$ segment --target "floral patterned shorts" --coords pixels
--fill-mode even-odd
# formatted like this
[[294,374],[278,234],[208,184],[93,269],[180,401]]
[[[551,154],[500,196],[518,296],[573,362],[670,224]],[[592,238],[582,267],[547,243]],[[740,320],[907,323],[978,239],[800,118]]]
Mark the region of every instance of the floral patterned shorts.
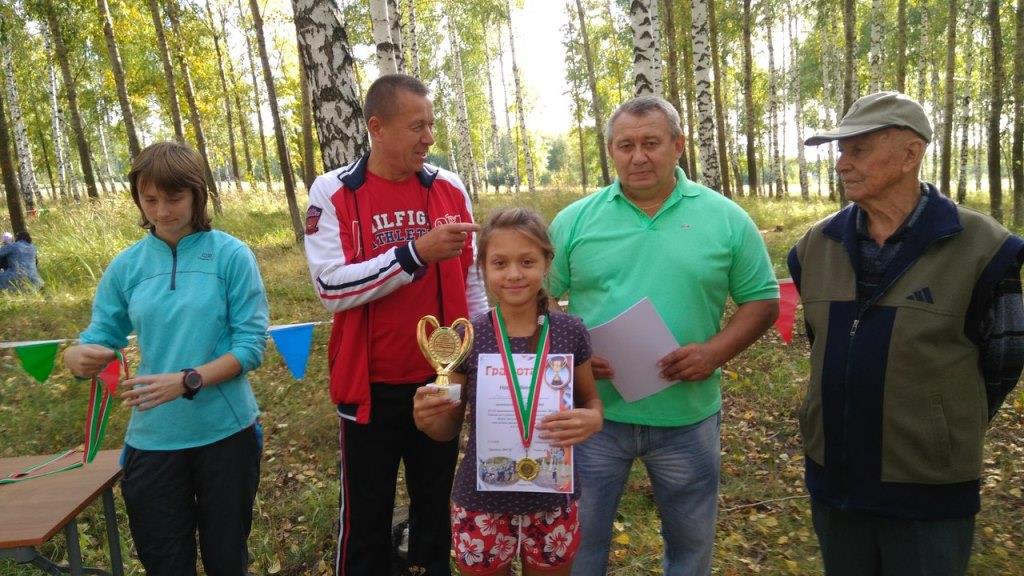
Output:
[[510,564],[518,552],[524,563],[534,569],[543,570],[557,569],[571,562],[575,556],[579,545],[578,503],[574,502],[568,506],[522,515],[471,511],[452,504],[452,534],[457,566],[465,573],[486,574]]

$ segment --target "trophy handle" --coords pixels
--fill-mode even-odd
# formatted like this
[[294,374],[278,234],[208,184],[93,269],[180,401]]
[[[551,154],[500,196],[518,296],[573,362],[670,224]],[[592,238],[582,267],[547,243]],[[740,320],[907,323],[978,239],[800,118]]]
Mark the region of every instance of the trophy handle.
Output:
[[427,315],[420,319],[417,326],[417,341],[421,351],[429,363],[436,371],[440,370],[442,366],[434,360],[429,352],[428,343],[428,338],[426,328],[428,324],[432,325],[433,331],[440,327],[436,318],[432,315]]
[[459,353],[458,358],[452,365],[457,366],[462,363],[468,355],[472,347],[474,336],[473,324],[465,318],[457,318],[451,325],[451,329],[456,329],[460,325],[464,327],[464,332]]

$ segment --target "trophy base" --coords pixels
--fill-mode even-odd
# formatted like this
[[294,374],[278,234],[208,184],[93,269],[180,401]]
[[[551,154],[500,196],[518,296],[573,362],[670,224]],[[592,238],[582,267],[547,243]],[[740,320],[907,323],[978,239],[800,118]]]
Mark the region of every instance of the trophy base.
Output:
[[447,394],[447,398],[452,402],[458,402],[461,398],[461,384],[450,384],[446,386],[439,386],[435,384],[427,384],[426,387],[431,390],[436,390],[441,391]]

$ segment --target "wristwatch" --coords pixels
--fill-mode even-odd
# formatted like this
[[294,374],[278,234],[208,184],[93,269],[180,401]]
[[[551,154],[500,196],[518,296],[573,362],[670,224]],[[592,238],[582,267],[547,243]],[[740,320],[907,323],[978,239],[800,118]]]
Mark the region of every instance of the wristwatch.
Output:
[[188,400],[192,400],[197,393],[201,390],[204,384],[202,375],[192,368],[182,369],[183,375],[182,381],[184,389],[183,397]]

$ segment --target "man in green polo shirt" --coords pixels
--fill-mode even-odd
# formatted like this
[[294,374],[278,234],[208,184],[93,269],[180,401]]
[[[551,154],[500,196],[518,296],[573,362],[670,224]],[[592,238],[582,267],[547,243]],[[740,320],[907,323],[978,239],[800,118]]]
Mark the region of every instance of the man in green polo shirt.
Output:
[[[616,371],[595,348],[592,365],[606,412],[603,430],[577,448],[575,458],[580,471],[582,496],[580,503],[581,543],[572,574],[590,576],[606,573],[611,529],[620,497],[635,458],[642,459],[648,470],[661,519],[665,544],[664,569],[667,576],[710,574],[719,481],[720,367],[758,339],[771,326],[778,313],[778,287],[763,240],[751,219],[740,207],[713,190],[689,180],[677,164],[685,143],[677,111],[661,97],[643,96],[624,103],[613,113],[607,125],[607,147],[618,174],[615,183],[566,207],[553,221],[550,229],[556,255],[548,278],[551,295],[569,295],[569,311],[582,317],[588,328],[607,322],[646,296],[681,346],[658,362],[662,378],[673,384],[658,393],[633,402],[625,402],[612,383]],[[729,296],[738,308],[723,329],[720,320]]]

